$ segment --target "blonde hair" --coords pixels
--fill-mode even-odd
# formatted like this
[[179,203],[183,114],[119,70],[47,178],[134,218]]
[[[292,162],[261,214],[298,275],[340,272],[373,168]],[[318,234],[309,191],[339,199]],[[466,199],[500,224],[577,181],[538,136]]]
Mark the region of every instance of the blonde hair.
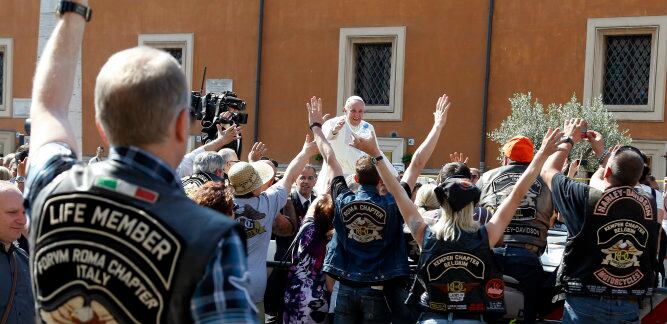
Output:
[[439,208],[439,203],[436,196],[434,192],[435,184],[425,184],[420,187],[416,193],[415,204],[418,208],[419,213],[422,214],[427,211],[432,210]]
[[476,232],[481,226],[473,218],[474,209],[475,205],[472,202],[462,209],[454,213],[446,200],[441,207],[441,216],[432,227],[431,230],[435,235],[437,239],[445,241],[450,240],[458,240],[462,231],[467,232]]

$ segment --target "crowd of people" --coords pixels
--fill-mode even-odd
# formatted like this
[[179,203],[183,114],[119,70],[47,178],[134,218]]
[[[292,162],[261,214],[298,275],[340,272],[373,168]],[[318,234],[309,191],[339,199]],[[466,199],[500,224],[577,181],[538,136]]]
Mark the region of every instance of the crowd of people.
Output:
[[[190,91],[178,62],[166,52],[144,46],[113,54],[100,70],[95,83],[95,124],[110,153],[105,160],[101,145],[89,163],[83,163],[67,116],[86,20],[87,0],[75,0],[61,15],[38,64],[33,84],[31,144],[4,158],[0,171],[0,235],[4,257],[0,258],[0,323],[95,323],[99,322],[142,323],[482,323],[500,321],[506,312],[504,275],[515,279],[524,298],[522,322],[533,323],[541,317],[537,304],[546,280],[540,259],[547,246],[548,229],[559,226],[566,228],[568,237],[555,285],[565,296],[563,323],[639,323],[639,306],[664,279],[664,199],[651,180],[648,157],[634,146],[607,146],[602,135],[581,119],[569,119],[561,128],[549,129],[538,147],[521,133],[504,144],[502,166],[485,172],[469,167],[464,153],[453,153],[434,181],[419,179],[438,143],[453,104],[445,93],[437,99],[429,131],[404,172],[398,172],[379,148],[373,126],[364,120],[364,99],[353,95],[344,103],[344,115],[327,119],[321,98],[312,97],[306,104],[306,140],[282,173],[262,142],[255,143],[242,161],[240,142],[241,125],[218,125],[218,137],[188,153],[185,148],[190,134]],[[582,140],[589,142],[599,166],[588,182],[574,178],[579,162],[567,160],[571,149]],[[322,169],[307,163],[317,152],[323,156]],[[282,263],[269,274],[266,259]],[[276,255],[268,256],[272,239],[276,242]]]

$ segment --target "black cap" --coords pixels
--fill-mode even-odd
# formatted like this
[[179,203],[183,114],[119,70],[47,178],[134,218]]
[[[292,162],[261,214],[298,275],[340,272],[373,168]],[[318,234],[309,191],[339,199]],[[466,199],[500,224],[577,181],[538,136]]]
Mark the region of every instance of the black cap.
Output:
[[449,177],[433,190],[438,201],[442,205],[446,200],[454,212],[459,211],[471,203],[477,204],[480,200],[481,192],[470,180],[462,177]]

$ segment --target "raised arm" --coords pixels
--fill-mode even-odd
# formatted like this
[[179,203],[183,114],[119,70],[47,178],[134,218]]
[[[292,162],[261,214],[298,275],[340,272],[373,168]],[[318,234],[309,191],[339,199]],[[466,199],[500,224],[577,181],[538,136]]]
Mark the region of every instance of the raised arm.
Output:
[[540,173],[541,169],[548,157],[558,150],[558,144],[563,133],[558,128],[554,130],[549,129],[543,139],[542,144],[529,166],[524,172],[508,196],[501,204],[493,215],[491,219],[486,225],[490,247],[495,246],[498,241],[503,235],[506,228],[512,219],[519,204]]
[[[377,163],[376,168],[385,186],[394,197],[402,216],[410,231],[413,237],[421,249],[422,246],[424,231],[426,225],[422,217],[419,213],[416,207],[396,178],[391,172],[385,163]],[[366,138],[353,135],[353,141],[350,145],[364,152],[372,157],[377,157],[381,155],[381,151],[379,150],[374,132],[372,132],[370,138]]]
[[[314,136],[315,142],[319,150],[328,166],[330,178],[334,178],[343,175],[342,169],[336,158],[334,151],[322,130],[321,124],[324,123],[325,118],[322,114],[322,100],[313,96],[306,105],[308,112],[308,121]],[[319,124],[320,126],[312,126]]]
[[315,142],[310,140],[310,136],[306,134],[306,138],[302,149],[290,163],[287,167],[285,171],[284,176],[278,183],[283,185],[289,192],[292,186],[312,155],[316,154],[317,148]]
[[417,149],[414,154],[411,162],[409,166],[406,170],[401,180],[409,185],[410,189],[413,189],[419,175],[421,173],[432,154],[437,143],[442,130],[447,121],[447,117],[451,102],[446,94],[443,94],[438,100],[436,104],[436,111],[433,113],[434,117],[434,123],[427,137]]
[[548,158],[540,174],[542,178],[546,183],[550,190],[552,190],[552,180],[554,176],[561,171],[561,169],[574,145],[582,139],[581,134],[582,129],[586,127],[586,121],[578,118],[574,118],[565,122],[563,132],[564,136],[572,139],[573,144],[568,142],[563,142],[559,144],[559,150]]
[[[84,32],[85,20],[80,14],[64,14],[60,19],[46,45],[38,64],[33,82],[32,101],[30,113],[32,124],[31,144],[30,156],[36,154],[38,149],[45,144],[52,142],[62,142],[68,144],[74,153],[78,151],[73,128],[68,119],[68,108],[73,91],[75,74]],[[87,0],[75,0],[73,1],[87,6]]]

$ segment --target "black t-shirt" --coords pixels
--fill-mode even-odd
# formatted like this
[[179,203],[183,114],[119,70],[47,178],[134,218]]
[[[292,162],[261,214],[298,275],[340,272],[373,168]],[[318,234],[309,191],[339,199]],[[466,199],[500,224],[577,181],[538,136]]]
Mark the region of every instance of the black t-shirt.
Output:
[[552,196],[554,207],[564,219],[568,230],[571,236],[577,235],[581,231],[586,215],[586,208],[590,186],[567,177],[561,173],[556,173],[552,179]]

